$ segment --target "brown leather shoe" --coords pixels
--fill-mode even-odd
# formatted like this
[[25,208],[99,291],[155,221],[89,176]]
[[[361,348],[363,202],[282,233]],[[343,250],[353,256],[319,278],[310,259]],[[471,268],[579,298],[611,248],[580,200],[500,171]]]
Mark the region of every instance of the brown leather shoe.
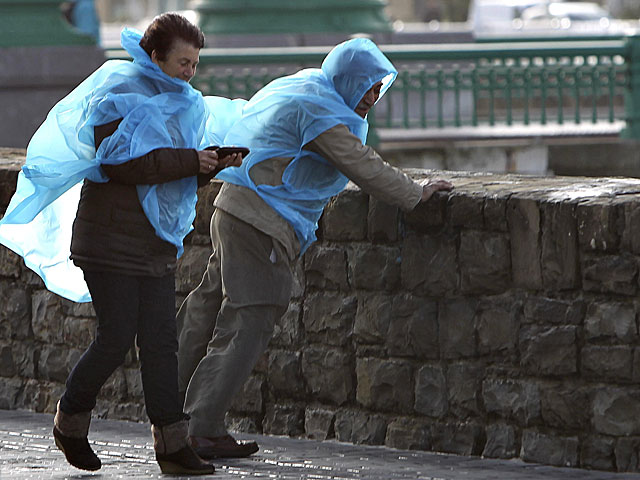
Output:
[[194,449],[199,456],[206,459],[217,458],[235,458],[246,457],[258,451],[260,446],[254,441],[237,441],[229,434],[219,437],[208,437],[190,436],[189,440]]

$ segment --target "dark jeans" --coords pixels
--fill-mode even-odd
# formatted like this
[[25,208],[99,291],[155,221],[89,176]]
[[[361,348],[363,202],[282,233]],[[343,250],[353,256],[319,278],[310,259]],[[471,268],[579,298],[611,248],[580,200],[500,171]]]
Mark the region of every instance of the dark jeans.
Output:
[[111,374],[122,364],[137,334],[143,386],[147,414],[152,424],[159,426],[171,424],[184,418],[178,394],[177,373],[177,339],[175,315],[175,287],[173,274],[162,277],[135,276],[106,272],[85,271],[84,276],[88,286],[98,321],[96,337],[71,372],[66,383],[66,391],[61,399],[60,407],[63,412],[70,414],[89,411],[95,407],[98,393]]

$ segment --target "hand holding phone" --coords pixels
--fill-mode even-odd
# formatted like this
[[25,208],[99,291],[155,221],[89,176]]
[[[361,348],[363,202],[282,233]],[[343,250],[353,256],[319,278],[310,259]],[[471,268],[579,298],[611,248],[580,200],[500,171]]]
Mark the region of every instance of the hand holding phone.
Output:
[[246,147],[236,146],[210,146],[205,148],[205,150],[212,150],[216,151],[220,159],[226,156],[234,154],[242,154],[243,158],[249,155],[250,149]]

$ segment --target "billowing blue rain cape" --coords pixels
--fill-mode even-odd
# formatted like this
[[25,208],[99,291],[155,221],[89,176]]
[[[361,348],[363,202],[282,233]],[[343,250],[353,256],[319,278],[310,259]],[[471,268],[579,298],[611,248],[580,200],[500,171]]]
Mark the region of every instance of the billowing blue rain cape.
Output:
[[[216,178],[252,189],[293,227],[299,240],[302,254],[316,239],[315,233],[320,216],[329,199],[344,189],[349,180],[319,155],[301,148],[325,131],[341,123],[365,143],[368,129],[368,122],[355,113],[354,109],[367,91],[377,82],[383,81],[380,97],[384,94],[397,75],[396,69],[371,40],[360,38],[339,44],[327,55],[320,69],[304,69],[293,75],[276,79],[253,96],[242,110],[242,118],[231,127],[224,140],[224,144],[248,146],[251,150],[240,167],[229,167],[219,173]],[[284,172],[281,185],[255,185],[248,171],[258,163],[273,157],[293,157]]]
[[[43,278],[48,289],[75,302],[91,301],[81,270],[69,260],[72,225],[77,209],[82,181],[86,178],[96,182],[105,182],[109,180],[100,168],[101,164],[119,164],[143,155],[157,148],[200,148],[216,141],[205,133],[209,110],[201,94],[186,82],[169,77],[155,64],[140,46],[141,32],[125,28],[122,34],[122,44],[134,61],[108,61],[57,104],[53,108],[28,145],[26,162],[18,176],[17,189],[0,224],[0,242],[25,258],[25,264]],[[195,176],[161,184],[137,186],[138,195],[144,211],[159,237],[175,245],[179,256],[183,250],[182,241],[191,229],[195,213],[197,183]],[[123,118],[115,133],[103,141],[97,151],[94,147],[94,126]],[[212,98],[211,103],[224,107],[221,103]]]

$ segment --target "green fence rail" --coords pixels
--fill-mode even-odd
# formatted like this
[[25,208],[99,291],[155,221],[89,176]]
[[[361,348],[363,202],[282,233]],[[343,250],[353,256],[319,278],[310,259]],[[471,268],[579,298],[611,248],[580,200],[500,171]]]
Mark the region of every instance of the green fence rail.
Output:
[[[434,134],[443,129],[467,129],[491,127],[497,135],[511,127],[559,126],[624,125],[623,137],[640,139],[640,36],[612,40],[547,42],[478,43],[426,45],[382,45],[382,49],[398,69],[399,74],[395,84],[370,113],[370,123],[377,129],[419,129]],[[199,71],[192,84],[206,95],[248,98],[260,88],[273,79],[305,67],[318,67],[330,47],[298,47],[294,48],[206,49],[201,50]],[[124,51],[110,51],[110,58],[123,58]]]

